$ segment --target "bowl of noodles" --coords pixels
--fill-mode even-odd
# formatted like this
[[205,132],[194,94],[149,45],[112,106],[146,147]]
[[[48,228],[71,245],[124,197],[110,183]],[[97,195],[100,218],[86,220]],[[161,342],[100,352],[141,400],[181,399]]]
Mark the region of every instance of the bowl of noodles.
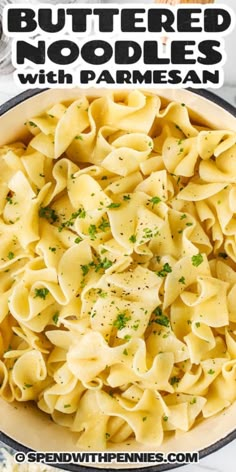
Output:
[[[210,94],[183,90],[71,90],[27,91],[1,107],[0,122],[1,195],[0,240],[1,302],[0,325],[0,411],[1,439],[16,450],[56,451],[199,452],[202,458],[235,438],[236,402],[236,239],[235,203],[236,191],[236,121],[234,109]],[[158,471],[174,468],[172,463],[155,464],[141,462],[134,465],[144,470],[152,465]],[[86,469],[87,464],[62,465],[67,470],[76,471]],[[108,468],[131,468],[130,463],[108,465]]]

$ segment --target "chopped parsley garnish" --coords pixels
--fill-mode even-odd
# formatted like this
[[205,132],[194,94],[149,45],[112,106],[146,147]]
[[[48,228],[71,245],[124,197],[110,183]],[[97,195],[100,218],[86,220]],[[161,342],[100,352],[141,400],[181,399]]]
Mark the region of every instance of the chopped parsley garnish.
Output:
[[12,205],[13,203],[12,197],[8,196],[7,195],[6,199],[8,203]]
[[109,439],[110,435],[109,433],[105,433],[106,440],[107,439]]
[[89,265],[80,265],[82,272],[83,276],[86,276],[88,274],[89,270]]
[[54,253],[56,252],[56,247],[53,247],[49,246],[49,250]]
[[105,232],[107,228],[110,228],[110,224],[108,220],[102,217],[102,221],[98,227],[101,231]]
[[121,329],[125,328],[126,324],[131,318],[129,315],[128,317],[126,313],[119,313],[116,318],[117,319],[113,322],[113,326],[117,328],[119,330],[123,330]]
[[195,404],[197,401],[196,397],[194,397],[190,402],[191,405]]
[[51,223],[54,223],[58,221],[59,219],[59,218],[55,210],[47,206],[48,207],[40,207],[39,212],[39,217],[43,218],[47,220]]
[[31,127],[37,127],[37,125],[32,121],[30,121],[28,122]]
[[47,295],[49,294],[49,290],[46,288],[42,288],[40,289],[35,289],[35,294],[34,298],[38,298],[37,297],[44,299],[42,300],[45,300]]
[[212,369],[211,368],[208,372],[209,375],[211,375],[215,374],[215,371]]
[[179,383],[180,380],[181,379],[175,376],[173,376],[172,378],[171,376],[170,383],[172,386]]
[[119,203],[112,203],[108,205],[107,208],[110,209],[118,208],[122,205]]
[[56,326],[58,324],[59,314],[59,312],[57,312],[53,315],[52,319]]
[[9,260],[12,260],[14,257],[14,253],[11,251],[10,251],[7,256]]
[[99,262],[95,267],[95,272],[97,272],[101,269],[104,269],[105,270],[111,267],[113,263],[111,262],[113,261],[111,261],[106,258],[103,258],[105,259],[99,261]]
[[88,229],[88,233],[91,239],[91,240],[95,240],[96,239],[97,229],[96,225],[92,224],[91,224]]
[[200,322],[196,322],[195,325],[198,329],[200,326]]
[[138,330],[139,326],[139,322],[138,322],[134,324],[131,328],[136,331]]
[[129,201],[131,197],[129,196],[131,195],[124,195],[123,198],[124,201]]
[[80,219],[84,219],[86,216],[86,211],[82,208],[80,208],[77,212],[72,214],[72,218],[74,219],[78,216]]
[[31,388],[34,386],[32,384],[24,383],[24,387],[27,388]]
[[108,294],[109,293],[105,292],[100,288],[99,287],[98,292],[99,297],[104,298],[106,298]]
[[79,244],[82,240],[82,238],[81,237],[77,237],[76,239],[75,237],[74,243]]
[[131,338],[131,336],[129,335],[125,335],[123,339],[127,341],[129,341]]
[[84,219],[86,216],[86,211],[82,208],[80,208],[77,212],[73,212],[68,220],[62,223],[60,227],[58,229],[60,233],[64,227],[69,227],[73,226],[76,219],[78,216],[80,219]]
[[159,196],[155,196],[150,199],[150,203],[152,203],[152,209],[154,206],[155,205],[161,202],[161,198],[157,197]]
[[164,422],[168,421],[168,416],[163,416],[163,421],[166,421]]
[[128,354],[128,353],[127,349],[124,349],[123,354],[127,356]]
[[156,318],[153,320],[154,322],[163,326],[168,327],[170,326],[170,322],[169,318],[165,315],[163,313],[160,307],[158,307],[152,312],[155,314]]
[[131,243],[135,243],[136,242],[136,238],[135,234],[134,234],[130,236],[129,240]]
[[183,276],[179,279],[179,283],[184,284],[186,284],[185,278]]
[[68,408],[72,406],[70,404],[66,404],[65,403],[64,408]]
[[180,220],[182,220],[188,217],[187,216],[186,214],[182,214],[180,218]]
[[78,135],[74,138],[77,140],[83,140],[83,137],[80,135]]
[[188,222],[187,221],[186,226],[189,226],[187,227],[193,226],[193,223],[192,222]]
[[198,267],[201,263],[202,265],[203,259],[203,258],[202,254],[199,253],[199,254],[192,256],[192,262],[193,266]]
[[147,417],[143,417],[142,420],[144,423],[147,419]]
[[163,270],[161,270],[155,273],[160,277],[164,277],[162,278],[166,277],[167,274],[172,272],[172,269],[170,265],[168,264],[170,263],[165,263],[162,269]]

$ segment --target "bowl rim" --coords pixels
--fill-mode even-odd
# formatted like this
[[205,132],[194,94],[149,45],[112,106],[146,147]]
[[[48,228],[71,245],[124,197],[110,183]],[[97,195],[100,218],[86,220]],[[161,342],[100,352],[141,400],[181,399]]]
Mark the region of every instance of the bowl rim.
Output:
[[[37,89],[29,89],[17,95],[0,105],[0,117],[16,106],[28,99],[33,97],[50,89],[47,88],[41,89],[35,88]],[[185,89],[192,93],[200,96],[214,103],[228,112],[234,117],[236,117],[236,108],[225,100],[209,90],[188,88]],[[199,451],[199,460],[219,450],[230,443],[236,440],[236,427],[235,430],[213,444],[204,448]],[[101,472],[102,468],[94,467],[88,467],[87,465],[75,464],[47,464],[70,472]],[[173,470],[185,465],[190,465],[188,464],[179,464],[163,463],[161,464],[138,468],[138,471],[143,472],[164,472]],[[33,451],[33,450],[19,443],[1,431],[0,432],[0,441],[7,446],[17,451],[27,453]],[[109,468],[104,468],[106,472],[114,472],[119,469]],[[125,468],[123,472],[133,472],[135,468]]]
[[[0,116],[2,116],[13,108],[26,100],[31,98],[50,89],[46,88],[41,89],[37,88],[35,89],[29,89],[18,94],[0,105]],[[236,117],[236,107],[214,93],[208,90],[200,89],[186,88],[185,90],[198,95],[214,103],[225,110],[233,116]]]

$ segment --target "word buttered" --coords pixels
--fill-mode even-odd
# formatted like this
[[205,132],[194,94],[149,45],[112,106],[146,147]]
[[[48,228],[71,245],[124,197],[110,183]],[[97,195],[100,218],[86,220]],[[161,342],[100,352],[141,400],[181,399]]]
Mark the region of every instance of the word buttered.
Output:
[[143,33],[147,32],[154,33],[221,33],[227,31],[231,24],[231,15],[227,10],[220,8],[206,8],[202,16],[202,8],[181,8],[176,11],[165,8],[151,8],[147,10],[143,8],[124,8],[121,10],[117,8],[79,8],[75,7],[54,9],[50,8],[38,8],[37,10],[29,8],[17,8],[11,7],[8,11],[7,22],[8,32],[13,34],[18,33],[30,33],[34,32],[53,33],[63,32],[82,33],[88,32],[91,26],[91,19],[95,20],[95,30],[102,33],[110,33],[118,30],[125,33]]

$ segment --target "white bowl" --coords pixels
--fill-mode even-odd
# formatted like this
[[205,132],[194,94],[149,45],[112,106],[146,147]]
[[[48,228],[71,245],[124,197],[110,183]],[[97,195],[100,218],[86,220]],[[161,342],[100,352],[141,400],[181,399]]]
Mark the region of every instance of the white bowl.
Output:
[[[21,403],[9,404],[0,399],[0,440],[17,450],[24,451],[31,449],[39,451],[76,451],[77,435],[62,427],[53,423],[49,416],[37,409],[32,403],[27,404]],[[82,93],[88,96],[99,96],[108,93],[105,89],[98,90],[92,89],[83,90],[77,89],[32,90],[24,92],[0,107],[0,145],[14,141],[23,136],[25,132],[24,122],[48,108],[55,103],[74,99]],[[157,450],[164,452],[193,451],[199,451],[201,458],[217,450],[236,438],[236,401],[232,406],[217,415],[198,423],[188,432],[166,440]],[[174,100],[185,103],[191,111],[191,116],[196,120],[204,123],[215,129],[236,129],[236,112],[233,107],[209,92],[195,92],[187,90],[161,90],[155,89],[148,91],[160,96],[164,103]],[[151,465],[140,468],[143,472],[149,470],[159,472],[177,467],[170,464]],[[63,465],[63,468],[72,471],[81,471],[92,470],[82,465]],[[118,464],[116,468],[132,468],[132,465]],[[122,448],[118,446],[117,450]]]

